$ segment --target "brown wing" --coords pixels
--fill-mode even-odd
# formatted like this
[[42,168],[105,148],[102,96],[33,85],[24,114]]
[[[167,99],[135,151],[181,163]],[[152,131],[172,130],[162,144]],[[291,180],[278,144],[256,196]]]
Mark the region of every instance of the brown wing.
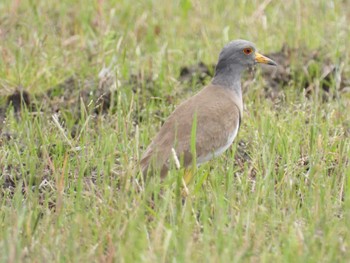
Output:
[[144,176],[148,171],[150,166],[160,171],[162,177],[164,177],[168,171],[169,161],[171,157],[171,149],[174,148],[179,159],[183,161],[182,165],[186,167],[192,164],[191,143],[191,133],[195,112],[197,121],[196,146],[196,157],[210,154],[227,143],[227,139],[233,131],[239,125],[241,102],[232,91],[222,87],[210,85],[197,94],[178,106],[176,110],[171,114],[145,152],[140,163]]

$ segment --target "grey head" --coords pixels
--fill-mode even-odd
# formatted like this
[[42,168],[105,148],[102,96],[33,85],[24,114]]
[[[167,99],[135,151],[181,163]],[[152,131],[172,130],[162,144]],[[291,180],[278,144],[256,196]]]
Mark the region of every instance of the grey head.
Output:
[[215,75],[213,80],[213,84],[217,84],[227,86],[233,86],[235,83],[240,81],[241,74],[243,70],[256,64],[257,63],[262,63],[270,65],[277,65],[274,61],[256,52],[255,44],[249,41],[245,40],[234,40],[225,45],[223,49],[221,50],[215,72]]

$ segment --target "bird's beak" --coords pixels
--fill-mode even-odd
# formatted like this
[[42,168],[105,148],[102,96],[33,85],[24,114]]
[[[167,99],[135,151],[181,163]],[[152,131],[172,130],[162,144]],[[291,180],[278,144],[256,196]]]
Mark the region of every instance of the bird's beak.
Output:
[[277,66],[277,63],[271,59],[267,57],[256,52],[255,53],[255,62],[257,63],[261,63],[269,65]]

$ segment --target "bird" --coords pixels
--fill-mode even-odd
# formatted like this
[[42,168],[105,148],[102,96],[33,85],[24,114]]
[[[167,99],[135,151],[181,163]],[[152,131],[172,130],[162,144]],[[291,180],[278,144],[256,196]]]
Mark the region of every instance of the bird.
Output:
[[[243,102],[241,86],[241,76],[245,69],[253,66],[258,63],[277,66],[276,62],[269,58],[257,52],[255,44],[249,41],[238,39],[230,42],[224,46],[219,55],[218,61],[215,68],[215,73],[210,83],[193,96],[182,103],[171,113],[162,126],[143,154],[140,161],[140,166],[143,176],[158,173],[163,180],[167,175],[172,163],[181,160],[181,166],[190,171],[193,166],[198,166],[225,152],[233,142],[237,135],[241,124],[243,113]],[[185,179],[186,184],[191,181],[193,174],[189,171]]]

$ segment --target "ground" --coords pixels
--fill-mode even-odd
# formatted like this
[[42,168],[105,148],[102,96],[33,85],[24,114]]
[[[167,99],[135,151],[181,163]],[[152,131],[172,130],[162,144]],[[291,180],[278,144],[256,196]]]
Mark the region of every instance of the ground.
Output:
[[[2,0],[0,7],[0,260],[6,262],[262,262],[350,262],[350,113],[349,21],[350,17],[350,2],[345,0],[228,1],[150,0],[141,1],[105,0],[86,1]],[[225,154],[200,167],[188,189],[187,197],[183,196],[182,171],[172,171],[164,181],[154,176],[145,185],[137,167],[140,156],[165,119],[180,102],[194,94],[208,82],[213,74],[218,54],[225,43],[238,38],[254,41],[260,52],[278,61],[279,68],[258,67],[247,72],[242,82],[245,103],[242,126],[235,142]]]

